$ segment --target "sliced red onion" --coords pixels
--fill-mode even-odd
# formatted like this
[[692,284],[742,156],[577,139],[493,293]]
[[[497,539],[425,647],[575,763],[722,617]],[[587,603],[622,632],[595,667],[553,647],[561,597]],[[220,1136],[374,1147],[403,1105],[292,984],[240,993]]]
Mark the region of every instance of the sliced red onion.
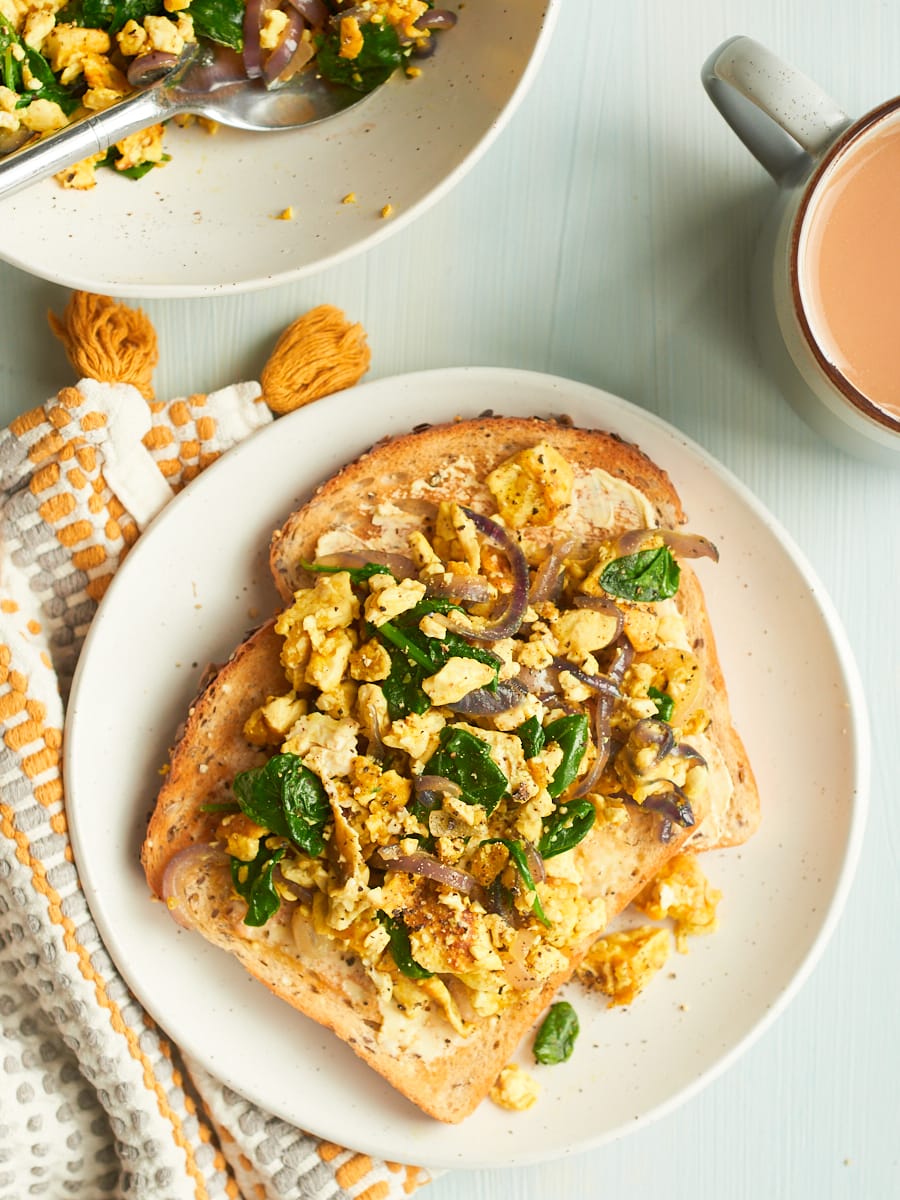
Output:
[[441,30],[453,28],[457,22],[457,16],[454,12],[444,9],[431,9],[420,16],[415,23],[415,27],[419,29],[434,29]]
[[389,870],[410,874],[430,879],[480,901],[486,899],[485,891],[481,884],[467,871],[451,866],[424,852],[404,854],[398,845],[379,848],[378,855]]
[[219,858],[224,862],[225,858],[223,853],[212,850],[206,841],[192,844],[175,853],[165,865],[161,883],[161,896],[172,918],[182,927],[188,929],[193,927],[190,921],[184,914],[182,904],[191,887],[195,885],[198,872]]
[[430,37],[426,39],[416,39],[412,46],[410,51],[411,57],[418,59],[423,59],[431,57],[434,53],[436,49],[436,40]]
[[498,915],[510,926],[517,929],[521,927],[524,923],[522,915],[515,906],[512,892],[498,883],[497,879],[490,889],[487,889],[485,897],[482,903],[486,911]]
[[471,576],[448,572],[441,575],[431,576],[427,582],[427,595],[431,597],[441,597],[475,604],[488,602],[494,595],[495,591],[487,580],[480,576]]
[[262,51],[260,41],[261,18],[264,4],[264,0],[246,0],[243,23],[243,57],[246,73],[249,78],[258,78],[262,76]]
[[716,546],[702,535],[686,533],[673,530],[661,530],[660,533],[664,541],[675,554],[684,558],[710,558],[713,562],[718,562],[719,556]]
[[413,783],[413,789],[417,800],[427,809],[436,808],[441,802],[441,795],[459,796],[462,790],[458,784],[445,777],[434,775],[421,775],[414,778]]
[[656,755],[643,771],[635,773],[643,774],[657,766],[665,757],[671,753],[675,746],[674,737],[671,726],[667,722],[655,717],[648,717],[638,721],[632,729],[629,736],[629,744],[636,744],[639,749],[655,747]]
[[618,537],[615,544],[617,553],[623,556],[635,553],[640,550],[644,542],[658,536],[678,557],[693,558],[707,557],[717,562],[719,557],[717,549],[714,544],[701,535],[687,533],[665,528],[647,528],[628,530]]
[[315,54],[312,45],[301,41],[303,30],[307,27],[304,18],[292,7],[287,14],[288,22],[276,47],[271,51],[263,62],[262,75],[267,85],[271,85],[280,80],[285,81],[310,60]]
[[532,580],[529,595],[529,603],[535,604],[555,598],[558,593],[561,582],[564,561],[575,545],[575,538],[566,538],[553,543],[547,556],[539,566]]
[[488,625],[475,631],[469,628],[463,628],[446,621],[447,629],[475,640],[494,641],[514,636],[520,627],[528,602],[528,565],[520,546],[510,534],[494,520],[461,506],[461,510],[473,523],[477,531],[491,544],[506,555],[512,575],[512,586],[506,606],[500,613],[491,617]]
[[211,92],[238,81],[245,81],[248,77],[245,61],[242,54],[220,45],[213,59],[209,63],[200,58],[192,67],[191,80],[192,87],[196,92],[207,91]]
[[573,798],[581,798],[595,790],[609,760],[612,742],[611,727],[612,700],[606,696],[599,696],[591,706],[592,728],[592,738],[595,749],[595,756],[587,772],[578,782],[573,794]]
[[633,661],[634,655],[634,648],[627,635],[622,633],[616,641],[611,646],[612,654],[605,674],[616,683],[621,685],[626,671]]
[[546,871],[543,858],[534,844],[527,840],[523,840],[523,845],[526,861],[533,879],[537,883],[541,883],[546,881]]
[[[595,757],[588,771],[579,781],[573,794],[576,799],[586,795],[596,788],[610,758],[613,744],[611,725],[613,698],[610,694],[599,694],[592,706],[592,736],[595,748]],[[612,652],[605,677],[616,687],[620,687],[627,669],[634,657],[634,649],[626,634],[622,633],[612,647]]]
[[683,759],[693,761],[702,766],[708,766],[707,761],[703,755],[693,747],[685,742],[679,742],[670,753],[674,756]]
[[170,72],[180,61],[179,57],[170,53],[153,50],[132,60],[127,69],[127,78],[130,85],[136,88],[154,82]]
[[330,15],[323,0],[286,0],[304,19],[313,29],[320,29],[326,25]]
[[584,685],[599,693],[615,699],[622,697],[618,683],[608,676],[589,674],[569,661],[562,658],[554,658],[552,665],[558,670],[567,672]]
[[695,819],[689,799],[680,787],[671,781],[664,781],[666,790],[661,792],[651,794],[639,803],[639,807],[662,814],[666,820],[677,824],[684,828],[689,828],[694,825]]
[[0,130],[0,158],[17,150],[31,139],[40,136],[21,125],[16,131]]
[[499,683],[493,691],[486,687],[473,690],[454,703],[447,704],[446,707],[455,713],[470,716],[490,716],[509,711],[522,703],[530,693],[515,680],[507,680]]

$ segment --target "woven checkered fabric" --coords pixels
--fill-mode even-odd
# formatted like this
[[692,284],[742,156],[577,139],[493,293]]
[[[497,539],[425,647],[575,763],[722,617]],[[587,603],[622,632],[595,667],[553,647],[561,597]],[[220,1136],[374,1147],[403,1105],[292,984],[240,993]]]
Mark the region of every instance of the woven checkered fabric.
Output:
[[110,579],[148,522],[179,489],[216,457],[273,418],[254,382],[167,403],[144,399],[132,386],[84,380],[16,420],[0,434],[0,960],[0,1200],[23,1200],[28,1196],[178,1200],[385,1200],[408,1195],[430,1177],[418,1168],[377,1161],[310,1136],[250,1104],[179,1053],[137,1004],[106,952],[85,901],[68,837],[61,761],[65,700],[83,640]]

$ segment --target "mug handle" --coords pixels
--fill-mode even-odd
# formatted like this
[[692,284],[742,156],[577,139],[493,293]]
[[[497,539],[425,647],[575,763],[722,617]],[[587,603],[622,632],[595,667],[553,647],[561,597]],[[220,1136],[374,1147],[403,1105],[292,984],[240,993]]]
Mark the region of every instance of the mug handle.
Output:
[[842,131],[852,124],[851,120],[817,84],[779,58],[761,44],[746,36],[736,36],[727,40],[710,55],[701,71],[702,82],[712,102],[734,132],[777,183],[821,155]]

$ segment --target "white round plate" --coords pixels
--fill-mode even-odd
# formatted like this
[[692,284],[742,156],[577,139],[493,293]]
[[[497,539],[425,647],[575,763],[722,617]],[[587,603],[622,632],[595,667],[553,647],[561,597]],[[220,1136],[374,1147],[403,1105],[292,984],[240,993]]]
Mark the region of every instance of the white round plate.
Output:
[[[141,1002],[177,1044],[230,1086],[286,1120],[356,1150],[436,1167],[520,1165],[579,1151],[625,1133],[681,1103],[723,1069],[780,1013],[808,974],[835,923],[849,887],[863,831],[869,770],[867,709],[851,652],[828,598],[795,544],[752,496],[705,452],[653,415],[589,386],[545,375],[501,369],[461,368],[420,373],[368,383],[300,410],[255,434],[202,474],[154,520],[118,572],[89,631],[70,702],[64,746],[68,812],[82,884],[109,951]],[[462,1126],[445,1126],[421,1114],[331,1035],[274,997],[226,954],[176,926],[160,903],[151,903],[137,855],[173,732],[188,708],[202,667],[223,657],[277,605],[265,562],[269,534],[315,485],[381,437],[431,422],[490,410],[511,415],[569,415],[576,423],[611,430],[638,444],[671,474],[689,515],[689,527],[717,543],[721,562],[699,561],[735,716],[758,777],[763,806],[762,830],[745,847],[707,854],[705,871],[722,892],[719,933],[692,941],[689,955],[677,955],[627,1010],[608,1010],[601,996],[568,987],[582,1024],[574,1056],[563,1066],[534,1067],[524,1046],[519,1057],[541,1084],[540,1102],[527,1113],[510,1113],[486,1101]]]
[[[436,52],[415,80],[398,75],[350,111],[308,128],[269,134],[253,134],[221,127],[214,137],[199,128],[168,129],[165,142],[172,161],[136,182],[101,169],[94,189],[86,192],[63,189],[50,178],[0,203],[0,257],[33,274],[70,287],[122,296],[169,297],[244,291],[296,279],[390,237],[450,189],[477,160],[512,114],[537,71],[554,23],[560,0],[477,0],[461,6],[451,0],[446,7],[460,9],[457,27],[441,35]],[[295,209],[292,221],[275,219],[287,207]],[[389,219],[379,215],[387,203],[394,209]],[[341,203],[352,192],[356,203]]]

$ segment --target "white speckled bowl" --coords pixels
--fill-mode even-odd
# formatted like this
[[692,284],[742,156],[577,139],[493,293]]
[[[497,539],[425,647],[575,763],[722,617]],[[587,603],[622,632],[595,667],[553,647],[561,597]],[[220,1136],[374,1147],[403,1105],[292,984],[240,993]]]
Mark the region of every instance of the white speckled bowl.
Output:
[[[0,203],[0,258],[35,275],[72,287],[124,296],[179,297],[251,290],[301,277],[393,235],[447,191],[485,151],[524,95],[544,54],[560,0],[471,0],[446,6],[459,9],[459,20],[415,81],[399,76],[347,113],[310,128],[276,134],[252,134],[221,128],[214,138],[197,128],[167,132],[170,163],[136,183],[103,170],[92,192],[65,191],[51,179]],[[294,208],[294,220],[274,219],[286,207]],[[356,193],[356,203],[342,204],[347,193]],[[386,204],[393,206],[390,219],[380,215]]]

